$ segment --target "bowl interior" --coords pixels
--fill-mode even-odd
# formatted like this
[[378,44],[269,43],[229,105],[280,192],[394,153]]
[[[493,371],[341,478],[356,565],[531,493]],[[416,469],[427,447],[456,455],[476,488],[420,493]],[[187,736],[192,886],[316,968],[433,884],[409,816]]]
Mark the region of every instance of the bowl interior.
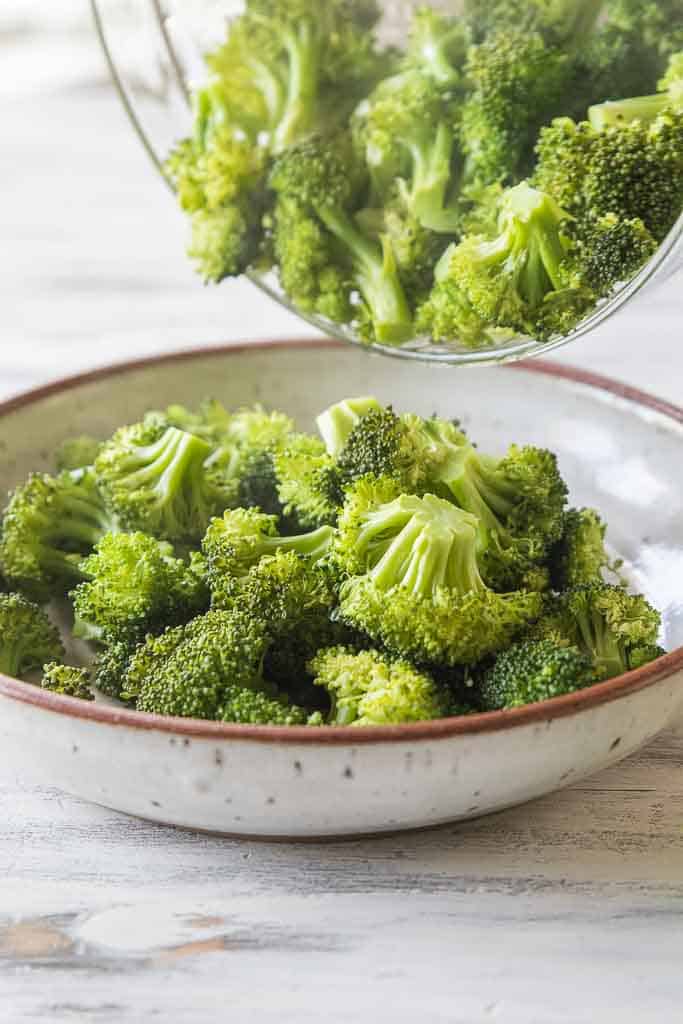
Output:
[[679,586],[683,573],[683,489],[679,475],[683,448],[683,422],[664,406],[638,400],[570,375],[562,376],[549,366],[454,370],[389,361],[328,342],[239,346],[149,362],[89,376],[66,386],[59,385],[0,408],[0,490],[4,493],[34,470],[51,470],[54,447],[65,437],[84,432],[106,437],[122,423],[133,422],[147,410],[175,402],[191,405],[210,395],[233,407],[259,402],[291,414],[303,429],[313,429],[316,413],[343,397],[370,393],[401,410],[457,418],[481,447],[501,454],[510,443],[541,445],[557,452],[573,504],[595,506],[609,522],[608,540],[638,585],[664,614],[664,646],[671,650],[683,645],[683,607]]

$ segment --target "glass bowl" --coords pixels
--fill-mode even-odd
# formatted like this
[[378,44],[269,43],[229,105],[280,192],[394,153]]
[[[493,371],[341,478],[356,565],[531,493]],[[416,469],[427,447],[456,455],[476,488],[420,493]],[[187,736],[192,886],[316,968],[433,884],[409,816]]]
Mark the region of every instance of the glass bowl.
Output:
[[[222,40],[228,20],[241,12],[241,0],[90,0],[98,35],[116,87],[131,124],[160,175],[170,187],[163,170],[164,159],[176,141],[190,133],[192,122],[191,93],[206,77],[203,54]],[[606,299],[569,334],[540,343],[532,338],[512,335],[476,351],[454,341],[447,344],[416,338],[398,347],[368,343],[355,334],[352,328],[301,311],[287,298],[273,272],[250,271],[247,275],[253,284],[270,297],[328,335],[393,357],[454,365],[498,363],[545,354],[594,330],[647,288],[666,279],[683,268],[683,214],[653,257],[635,277]],[[380,32],[384,40],[401,43],[411,13],[419,4],[419,0],[385,0]],[[430,0],[430,6],[457,11],[458,0]]]

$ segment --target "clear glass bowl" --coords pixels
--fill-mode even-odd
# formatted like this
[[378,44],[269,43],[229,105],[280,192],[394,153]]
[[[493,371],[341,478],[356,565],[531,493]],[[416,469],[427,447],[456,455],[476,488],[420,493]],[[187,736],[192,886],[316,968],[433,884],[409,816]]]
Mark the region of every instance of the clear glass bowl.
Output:
[[[190,133],[192,119],[190,98],[193,89],[205,79],[203,54],[224,37],[227,21],[241,11],[241,0],[90,0],[97,32],[116,87],[133,128],[163,179],[163,162],[174,142]],[[374,343],[372,349],[393,357],[457,365],[496,363],[548,353],[594,330],[640,293],[683,268],[683,214],[648,265],[591,314],[569,335],[543,343],[519,336],[496,342],[496,346],[474,351],[454,342],[444,345],[417,338],[397,348]],[[289,301],[273,273],[249,272],[251,282],[276,301],[332,337],[368,347],[352,330],[318,316],[304,314]],[[385,0],[381,34],[388,40],[401,43],[411,11],[419,5],[419,0]],[[432,6],[456,11],[459,0],[428,0]]]

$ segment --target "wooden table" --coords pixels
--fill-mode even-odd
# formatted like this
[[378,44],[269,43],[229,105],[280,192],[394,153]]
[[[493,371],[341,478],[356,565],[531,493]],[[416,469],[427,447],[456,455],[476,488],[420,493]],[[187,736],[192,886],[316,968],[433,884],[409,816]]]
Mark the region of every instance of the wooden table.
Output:
[[[679,1022],[683,1016],[683,723],[630,761],[574,789],[484,820],[416,835],[330,845],[270,845],[210,838],[133,821],[17,777],[0,752],[0,1022],[189,1022],[420,1022],[536,1024]],[[206,292],[193,277],[182,255],[183,225],[137,148],[109,90],[95,84],[89,89],[3,104],[0,155],[0,392],[3,396],[61,374],[141,354],[232,338],[312,333],[241,283]],[[679,279],[567,352],[566,359],[627,380],[677,402],[683,399]]]

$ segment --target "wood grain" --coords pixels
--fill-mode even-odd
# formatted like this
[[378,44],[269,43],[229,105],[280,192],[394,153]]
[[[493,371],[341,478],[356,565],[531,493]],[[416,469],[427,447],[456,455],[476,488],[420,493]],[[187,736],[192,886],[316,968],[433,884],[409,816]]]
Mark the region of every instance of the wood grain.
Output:
[[[169,1022],[195,1024],[224,1020],[304,1024],[308,1021],[476,1024],[600,1024],[680,1021],[683,922],[683,724],[622,765],[566,792],[478,822],[407,836],[325,845],[269,845],[212,838],[137,822],[17,778],[0,751],[0,1022]],[[137,355],[237,337],[302,335],[302,326],[242,284],[204,291],[182,255],[183,225],[143,159],[110,92],[97,88],[2,104],[0,223],[0,395],[70,372]],[[680,402],[683,397],[679,293],[674,282],[561,356]]]

